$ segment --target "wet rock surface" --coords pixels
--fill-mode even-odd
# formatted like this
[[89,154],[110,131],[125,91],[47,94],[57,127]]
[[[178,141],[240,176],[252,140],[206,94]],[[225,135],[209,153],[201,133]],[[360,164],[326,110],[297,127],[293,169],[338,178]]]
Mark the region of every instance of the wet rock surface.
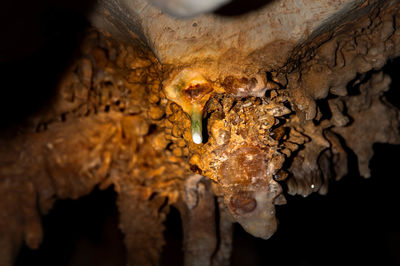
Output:
[[[373,154],[372,145],[376,143],[400,144],[399,111],[386,100],[384,94],[390,86],[390,77],[381,70],[388,60],[399,56],[399,3],[373,9],[358,20],[327,31],[294,50],[292,57],[273,70],[253,78],[227,76],[223,79],[202,78],[207,86],[200,87],[189,82],[189,89],[182,85],[185,100],[171,99],[168,88],[178,71],[160,63],[150,51],[142,46],[129,46],[93,29],[87,31],[73,62],[61,77],[51,102],[16,126],[3,130],[0,140],[0,203],[1,263],[11,266],[19,246],[24,242],[31,248],[38,248],[42,239],[41,217],[50,210],[57,199],[76,199],[88,194],[97,186],[102,189],[112,186],[117,193],[117,204],[120,214],[120,228],[123,232],[130,265],[157,265],[162,251],[164,222],[171,206],[175,206],[181,213],[185,236],[186,265],[220,265],[229,263],[232,240],[232,222],[238,222],[248,233],[268,240],[278,228],[274,205],[286,204],[285,194],[307,196],[314,192],[326,195],[330,183],[348,174],[348,150],[357,155],[360,175],[370,177],[368,164]],[[193,104],[200,104],[202,143],[196,143],[193,138]]]

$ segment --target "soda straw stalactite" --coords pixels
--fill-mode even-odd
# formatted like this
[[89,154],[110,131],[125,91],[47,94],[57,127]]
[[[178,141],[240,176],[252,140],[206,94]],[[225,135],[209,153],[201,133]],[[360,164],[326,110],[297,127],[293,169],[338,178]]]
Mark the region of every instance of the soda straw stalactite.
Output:
[[201,110],[200,106],[194,105],[192,108],[190,115],[191,117],[191,127],[192,139],[194,143],[198,144],[202,143],[202,108]]
[[191,133],[193,142],[197,144],[201,144],[203,139],[202,136],[202,123],[203,109],[213,90],[210,84],[199,72],[192,70],[184,69],[175,77],[169,85],[165,87],[166,95],[169,100],[173,101],[182,107],[183,111],[190,115],[191,119]]

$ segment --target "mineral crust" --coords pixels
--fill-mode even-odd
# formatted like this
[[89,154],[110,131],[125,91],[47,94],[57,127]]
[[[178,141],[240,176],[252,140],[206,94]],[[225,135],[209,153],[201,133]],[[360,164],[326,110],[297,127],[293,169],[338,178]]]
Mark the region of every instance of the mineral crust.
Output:
[[[60,79],[51,103],[16,126],[2,131],[0,142],[0,265],[11,265],[23,241],[32,249],[38,248],[42,240],[41,216],[46,215],[57,199],[76,199],[89,193],[97,186],[103,189],[112,186],[118,194],[117,202],[120,213],[120,228],[125,236],[129,265],[158,265],[163,245],[163,223],[172,205],[181,212],[184,226],[186,265],[229,265],[232,237],[232,222],[238,222],[249,233],[267,240],[278,229],[274,206],[286,203],[285,194],[307,196],[314,192],[326,194],[330,183],[346,175],[348,168],[347,150],[351,149],[357,155],[360,175],[370,177],[368,163],[373,154],[372,145],[376,142],[400,144],[399,111],[386,100],[384,92],[390,88],[390,77],[381,69],[387,61],[400,55],[399,2],[387,2],[385,6],[372,6],[358,19],[327,30],[311,40],[291,49],[291,56],[275,64],[268,72],[258,71],[256,76],[219,75],[211,78],[205,69],[201,89],[189,82],[190,88],[182,87],[192,101],[172,98],[167,88],[178,74],[191,67],[162,65],[150,51],[141,45],[128,45],[94,29],[88,31],[72,64]],[[193,142],[192,105],[201,103],[202,143]]]

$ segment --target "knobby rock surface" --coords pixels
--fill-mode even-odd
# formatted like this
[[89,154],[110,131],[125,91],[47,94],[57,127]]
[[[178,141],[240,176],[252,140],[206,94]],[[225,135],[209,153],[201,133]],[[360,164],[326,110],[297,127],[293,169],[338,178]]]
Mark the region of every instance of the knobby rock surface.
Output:
[[[102,189],[112,186],[118,194],[117,204],[120,212],[120,229],[124,233],[129,265],[158,265],[162,251],[164,222],[172,205],[180,210],[184,229],[185,265],[228,265],[232,246],[232,222],[238,222],[251,234],[266,239],[276,231],[275,205],[286,204],[285,194],[307,196],[314,192],[327,194],[329,183],[345,176],[348,170],[348,150],[357,154],[360,175],[370,177],[368,163],[373,154],[372,146],[375,142],[400,144],[399,111],[386,100],[384,94],[389,88],[391,79],[382,69],[386,62],[400,55],[400,5],[389,1],[379,5],[372,0],[370,4],[357,5],[356,19],[347,19],[321,31],[314,30],[307,40],[295,45],[286,40],[282,49],[288,56],[275,58],[270,47],[252,48],[240,43],[232,52],[242,51],[231,63],[219,68],[218,62],[229,54],[208,55],[191,51],[190,40],[180,40],[176,30],[172,33],[180,52],[158,46],[175,44],[154,38],[149,30],[156,25],[143,23],[142,31],[135,32],[135,41],[120,40],[118,33],[111,37],[106,28],[88,30],[72,63],[59,81],[52,102],[17,125],[0,133],[0,265],[12,265],[19,248],[25,242],[31,249],[39,248],[43,235],[40,218],[48,213],[57,199],[76,199],[88,194],[97,186]],[[178,104],[168,98],[165,89],[175,74],[187,67],[200,71],[212,88],[203,107],[203,144],[193,143],[190,115]],[[200,23],[199,31],[212,33],[212,29],[203,29]],[[150,49],[143,44],[144,39],[151,42]],[[202,71],[207,62],[211,62],[209,69]],[[150,8],[142,14],[156,11]]]

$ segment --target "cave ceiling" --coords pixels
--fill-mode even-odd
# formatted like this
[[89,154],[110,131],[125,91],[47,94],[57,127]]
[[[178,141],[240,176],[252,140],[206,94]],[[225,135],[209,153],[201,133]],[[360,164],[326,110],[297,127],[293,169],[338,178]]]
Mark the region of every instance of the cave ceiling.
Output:
[[349,151],[357,156],[356,164],[361,176],[370,177],[369,161],[373,157],[373,143],[400,144],[399,123],[399,110],[385,98],[384,93],[389,90],[391,79],[382,69],[388,61],[400,55],[400,6],[398,1],[370,1],[352,0],[330,1],[267,1],[256,8],[237,14],[223,7],[230,1],[206,1],[199,5],[194,1],[99,0],[86,15],[91,27],[86,30],[72,61],[57,81],[51,101],[16,125],[3,130],[0,140],[0,213],[4,219],[0,219],[0,265],[11,265],[20,245],[25,242],[30,248],[38,248],[43,238],[41,217],[48,213],[58,199],[77,199],[88,194],[96,187],[103,189],[112,186],[118,195],[117,203],[120,214],[120,225],[128,252],[128,265],[158,265],[163,244],[164,221],[172,205],[179,210],[184,225],[185,265],[228,265],[232,247],[232,224],[237,221],[249,234],[267,240],[276,232],[278,224],[275,206],[286,204],[287,198],[293,195],[307,196],[313,193],[326,194],[331,183],[339,180],[348,173]]

